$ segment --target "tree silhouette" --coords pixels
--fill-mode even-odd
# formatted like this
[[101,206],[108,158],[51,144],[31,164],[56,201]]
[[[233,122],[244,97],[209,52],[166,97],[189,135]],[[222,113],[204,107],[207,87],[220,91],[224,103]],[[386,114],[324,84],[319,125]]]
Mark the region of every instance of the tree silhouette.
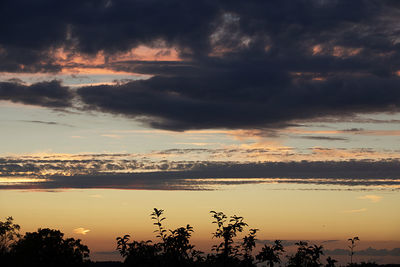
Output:
[[359,241],[359,238],[357,237],[353,237],[355,238],[350,238],[347,240],[351,242],[352,243],[348,246],[350,250],[349,256],[350,254],[350,265],[354,264],[353,263],[354,247],[355,249],[356,243],[354,242]]
[[11,253],[12,253],[16,266],[45,267],[51,267],[56,266],[60,267],[79,266],[88,266],[90,262],[89,259],[89,251],[88,247],[80,243],[79,239],[70,238],[64,239],[64,234],[57,230],[52,230],[47,228],[45,229],[40,229],[36,232],[26,233],[24,237],[18,240],[12,247]]
[[223,242],[218,245],[214,246],[214,250],[218,253],[220,253],[224,259],[228,259],[231,256],[235,256],[239,253],[238,246],[233,246],[234,241],[232,240],[236,236],[238,232],[242,232],[244,227],[249,225],[243,221],[243,217],[237,216],[231,216],[229,221],[226,225],[227,220],[227,216],[222,212],[210,211],[215,221],[211,222],[217,224],[217,230],[213,233],[213,237],[218,238],[222,238]]
[[280,257],[284,250],[280,240],[275,240],[274,245],[269,246],[265,244],[263,248],[261,250],[256,256],[256,258],[259,262],[263,262],[267,261],[270,267],[274,267],[274,263],[279,263],[281,262]]
[[10,251],[13,244],[20,238],[20,234],[19,233],[20,227],[18,224],[14,224],[13,222],[13,218],[11,217],[7,217],[5,222],[0,221],[0,262],[7,264],[11,261],[10,256]]

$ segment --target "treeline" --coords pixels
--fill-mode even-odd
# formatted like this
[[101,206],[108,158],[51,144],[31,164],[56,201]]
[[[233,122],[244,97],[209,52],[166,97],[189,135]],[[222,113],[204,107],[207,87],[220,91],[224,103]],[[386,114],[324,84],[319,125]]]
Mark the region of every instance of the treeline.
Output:
[[[249,226],[242,217],[236,215],[228,217],[222,212],[210,211],[216,228],[213,237],[220,240],[219,244],[213,246],[211,252],[206,254],[196,249],[190,241],[194,229],[189,225],[172,230],[166,229],[163,223],[167,219],[163,216],[164,211],[155,208],[151,215],[155,228],[155,232],[159,242],[131,240],[129,235],[117,238],[117,249],[123,258],[123,266],[156,267],[170,266],[183,267],[220,266],[239,267],[268,266],[273,267],[281,263],[285,250],[280,240],[276,240],[272,245],[265,244],[258,253],[253,252],[256,246],[256,235],[259,229],[248,229],[248,233],[239,241],[234,239]],[[64,234],[57,230],[43,229],[21,236],[19,232],[20,226],[13,222],[13,217],[8,217],[4,222],[0,222],[0,266],[37,267],[102,266],[117,266],[119,263],[94,263],[90,261],[89,256],[90,251],[88,247],[82,244],[80,239],[64,238]],[[324,254],[322,246],[312,245],[300,240],[297,244],[297,251],[292,255],[287,256],[286,267],[334,267],[338,262],[329,256],[324,263],[320,258]],[[364,266],[373,267],[378,265],[374,263],[352,263],[353,250],[358,237],[349,239],[351,242],[349,248],[350,262],[347,266]]]

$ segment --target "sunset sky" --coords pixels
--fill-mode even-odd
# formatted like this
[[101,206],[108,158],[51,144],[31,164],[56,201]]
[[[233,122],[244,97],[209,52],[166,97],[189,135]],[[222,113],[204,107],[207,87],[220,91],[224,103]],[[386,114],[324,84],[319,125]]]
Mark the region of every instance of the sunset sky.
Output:
[[[260,229],[259,240],[315,240],[330,249],[345,249],[347,238],[359,235],[361,255],[379,262],[400,262],[400,112],[400,0],[283,0],[259,1],[213,0],[209,1],[107,0],[38,1],[2,0],[0,7],[0,220],[12,215],[25,231],[34,231],[40,227],[52,227],[83,240],[91,249],[95,259],[115,259],[115,237],[129,232],[140,240],[152,238],[152,225],[148,216],[154,207],[165,209],[172,228],[189,223],[195,226],[195,238],[200,247],[210,243],[213,226],[208,212],[213,209],[244,216],[250,225]],[[333,255],[348,257],[338,250]]]

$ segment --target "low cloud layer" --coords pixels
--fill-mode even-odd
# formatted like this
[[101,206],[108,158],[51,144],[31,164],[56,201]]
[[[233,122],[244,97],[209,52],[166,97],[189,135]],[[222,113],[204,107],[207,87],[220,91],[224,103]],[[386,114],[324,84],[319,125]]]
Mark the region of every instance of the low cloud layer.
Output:
[[[400,248],[388,249],[375,249],[371,247],[369,247],[368,249],[355,251],[355,254],[359,256],[399,256],[400,258]],[[335,249],[333,250],[326,250],[324,251],[326,255],[349,255],[349,250],[343,249]]]
[[[2,178],[0,182],[0,189],[49,189],[72,188],[103,188],[165,190],[206,190],[221,186],[230,185],[269,183],[273,182],[284,183],[316,184],[346,186],[363,186],[365,191],[368,187],[380,186],[395,190],[400,188],[400,161],[326,161],[310,162],[306,161],[296,162],[275,162],[253,163],[197,161],[181,161],[177,162],[164,160],[157,162],[130,160],[116,159],[85,159],[63,160],[41,159],[0,159],[0,174]],[[20,181],[25,177],[29,179]]]
[[[274,1],[137,1],[96,1],[92,0],[72,1],[2,1],[0,21],[2,25],[0,37],[0,71],[17,73],[24,72],[36,73],[55,72],[71,68],[100,68],[148,75],[149,79],[127,82],[123,84],[78,87],[76,101],[83,104],[86,110],[94,110],[131,117],[152,127],[178,131],[191,129],[275,127],[296,120],[313,120],[326,116],[341,117],[354,114],[377,112],[398,112],[400,104],[399,49],[399,3],[391,0],[322,1],[318,0]],[[54,108],[75,106],[71,101],[71,89],[64,88],[56,81],[27,86],[9,82],[0,84],[0,99]],[[142,46],[161,51],[165,57],[173,51],[177,54],[173,61],[139,61],[120,56]],[[95,60],[100,54],[105,59],[100,63]],[[81,61],[70,61],[79,56]]]

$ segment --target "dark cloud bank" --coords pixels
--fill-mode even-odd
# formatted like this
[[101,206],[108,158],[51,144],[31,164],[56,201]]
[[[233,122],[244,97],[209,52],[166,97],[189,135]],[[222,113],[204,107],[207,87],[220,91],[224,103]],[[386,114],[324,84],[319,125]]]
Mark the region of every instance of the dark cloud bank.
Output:
[[72,94],[70,90],[66,87],[61,85],[60,81],[53,80],[55,81],[37,83],[30,85],[26,85],[18,81],[0,82],[0,100],[9,100],[14,102],[33,105],[37,105],[45,107],[56,108],[63,108],[67,107],[71,105]]
[[[37,1],[7,0],[0,3],[0,71],[17,72],[56,72],[64,68],[53,58],[56,48],[63,48],[70,54],[94,55],[101,51],[108,57],[141,45],[176,48],[182,61],[170,62],[142,61],[106,62],[103,68],[154,75],[150,79],[130,82],[124,84],[81,87],[75,92],[87,109],[113,113],[135,118],[157,128],[177,130],[212,128],[239,128],[266,127],[296,119],[310,119],[325,116],[347,115],[357,113],[398,111],[400,104],[400,77],[396,74],[400,65],[400,6],[397,0],[337,0],[333,1],[311,0],[243,1],[228,0],[196,1],[143,1],[139,0],[111,1],[86,0],[66,1]],[[70,93],[57,82],[25,86],[11,82],[0,84],[0,99],[50,107],[72,106]],[[52,90],[43,92],[46,86],[52,86]]]
[[[394,186],[398,189],[400,185],[400,161],[381,161],[373,162],[369,161],[327,162],[292,162],[246,163],[224,162],[174,162],[148,163],[144,164],[136,161],[115,162],[98,160],[73,160],[69,161],[49,160],[18,160],[0,159],[0,166],[1,177],[32,177],[34,172],[38,178],[46,178],[46,181],[20,184],[0,184],[0,189],[49,189],[72,188],[104,188],[127,189],[172,190],[203,190],[215,186],[240,184],[265,183],[265,181],[249,179],[247,178],[286,178],[282,181],[276,180],[274,182],[355,186],[361,186],[366,190],[371,186]],[[44,171],[56,173],[55,175],[38,175]],[[213,178],[234,178],[227,180],[217,180]],[[127,169],[131,170],[126,173],[115,173]],[[154,171],[142,172],[147,169]],[[395,191],[395,187],[390,187]],[[136,168],[136,172],[132,172]]]

